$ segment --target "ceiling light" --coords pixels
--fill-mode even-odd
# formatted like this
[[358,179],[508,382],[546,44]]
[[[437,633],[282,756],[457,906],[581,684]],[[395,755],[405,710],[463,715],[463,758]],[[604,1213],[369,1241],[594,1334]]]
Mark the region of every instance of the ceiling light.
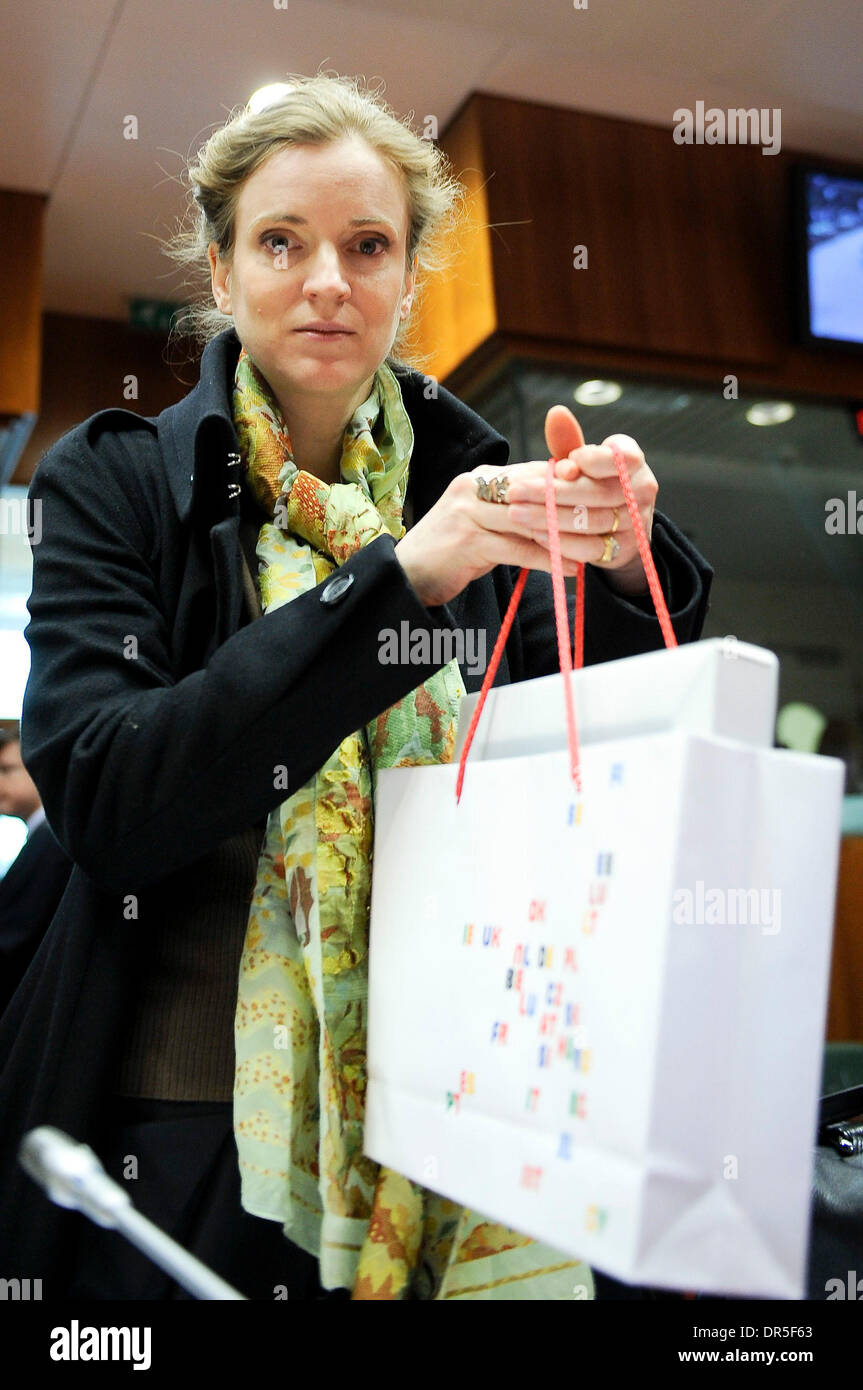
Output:
[[283,83],[272,83],[261,87],[254,92],[247,103],[247,109],[252,113],[256,114],[268,106],[281,100],[295,89],[289,84]]
[[749,407],[746,412],[746,418],[749,423],[758,426],[767,426],[783,423],[793,418],[796,412],[794,406],[787,402],[762,402]]
[[581,383],[574,391],[574,397],[577,403],[583,405],[594,406],[611,404],[619,399],[622,394],[622,387],[618,384],[613,382],[600,380],[591,380]]

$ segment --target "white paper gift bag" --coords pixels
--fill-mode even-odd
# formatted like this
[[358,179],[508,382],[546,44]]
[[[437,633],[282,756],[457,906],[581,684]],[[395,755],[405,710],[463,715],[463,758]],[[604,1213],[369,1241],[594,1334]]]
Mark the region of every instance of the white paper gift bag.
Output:
[[[670,700],[650,732],[597,728],[573,763],[572,720],[568,751],[531,751],[531,681],[520,684],[518,698],[527,735],[508,743],[517,753],[481,757],[472,763],[458,804],[456,765],[393,769],[378,776],[371,926],[365,1153],[425,1186],[626,1282],[739,1296],[802,1298],[840,835],[844,768],[841,761],[756,746],[773,724],[776,680],[754,674],[762,707],[748,723],[732,708],[753,671],[708,682],[713,693],[694,721],[681,692],[700,663],[716,663],[707,644],[657,654]],[[636,691],[644,685],[638,657],[613,663],[617,707],[626,710],[628,669]],[[665,607],[642,530],[639,543],[660,618]],[[548,750],[547,692],[543,693],[535,743]],[[554,590],[560,624],[563,579],[557,571]],[[497,721],[506,747],[506,709]]]
[[372,909],[365,1151],[373,1158],[457,1201],[629,1282],[728,1294],[801,1297],[839,842],[843,768],[837,760],[758,749],[713,737],[666,733],[589,746],[583,754],[584,793],[579,821],[565,752],[480,762],[471,767],[460,805],[455,806],[455,766],[392,770],[379,774]]
[[[575,671],[571,678],[578,715],[578,740],[583,745],[611,738],[674,729],[696,733],[712,733],[761,747],[772,747],[777,708],[778,660],[774,653],[731,637],[722,637],[594,665]],[[490,689],[470,752],[472,761],[566,748],[567,744],[562,673]],[[473,693],[463,699],[454,757],[459,758],[479,695]]]

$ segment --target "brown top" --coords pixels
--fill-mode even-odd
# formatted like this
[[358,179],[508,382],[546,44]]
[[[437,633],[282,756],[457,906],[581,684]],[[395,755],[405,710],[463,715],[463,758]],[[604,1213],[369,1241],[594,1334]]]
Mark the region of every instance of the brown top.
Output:
[[[183,1101],[231,1101],[234,1083],[234,1025],[240,961],[266,819],[221,843],[209,854],[164,879],[138,897],[138,925],[144,950],[140,979],[115,1082],[115,1094],[131,1097]],[[263,514],[246,510],[240,525],[243,554],[243,581],[249,620],[262,617],[256,582],[255,544]]]

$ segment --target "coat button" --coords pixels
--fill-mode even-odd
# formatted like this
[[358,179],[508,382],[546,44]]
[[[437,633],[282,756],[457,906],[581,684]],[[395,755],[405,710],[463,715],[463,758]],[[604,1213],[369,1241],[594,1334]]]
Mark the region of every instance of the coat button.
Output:
[[329,581],[325,586],[321,594],[321,602],[328,605],[334,604],[340,601],[354,582],[354,577],[352,573],[348,573],[339,576]]

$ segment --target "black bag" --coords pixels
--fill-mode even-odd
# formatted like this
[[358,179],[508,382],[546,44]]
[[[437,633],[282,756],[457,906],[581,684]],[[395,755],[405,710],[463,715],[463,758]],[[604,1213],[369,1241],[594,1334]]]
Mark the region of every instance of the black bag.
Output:
[[814,1172],[806,1298],[810,1300],[850,1299],[863,1301],[863,1084],[823,1097],[821,1102]]

